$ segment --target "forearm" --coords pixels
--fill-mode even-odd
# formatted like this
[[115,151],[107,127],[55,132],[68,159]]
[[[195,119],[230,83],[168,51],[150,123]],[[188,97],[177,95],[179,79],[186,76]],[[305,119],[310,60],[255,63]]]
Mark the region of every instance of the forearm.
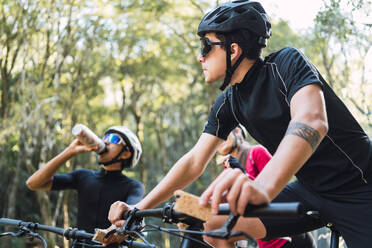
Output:
[[137,207],[141,209],[146,209],[153,208],[170,198],[175,190],[179,189],[183,189],[200,176],[206,166],[199,166],[194,163],[187,161],[187,155],[185,155],[175,164],[167,174],[153,190],[149,193],[146,196],[141,202],[137,204]]
[[49,189],[51,188],[52,184],[52,179],[53,175],[57,172],[58,168],[67,161],[74,155],[72,151],[68,149],[65,149],[64,151],[55,157],[51,160],[45,165],[34,173],[34,174],[30,176],[26,182],[27,187],[32,190]]
[[267,165],[262,171],[255,181],[258,185],[266,191],[271,200],[275,198],[278,195],[293,176],[302,166],[308,160],[328,131],[326,122],[312,122],[308,125],[300,122],[292,121],[289,126],[287,132],[274,155]]
[[176,163],[167,174],[155,188],[139,203],[136,206],[141,209],[145,209],[152,208],[169,199],[177,189],[183,189],[200,176],[211,159],[214,155],[218,146],[222,140],[210,134],[203,133],[194,147],[180,159]]
[[[297,140],[300,138],[293,136],[288,136],[283,139],[275,154],[255,180],[255,181],[268,195],[271,201],[278,195],[293,176],[301,167],[312,154],[312,150],[309,145],[302,141]],[[298,142],[293,142],[295,140]]]

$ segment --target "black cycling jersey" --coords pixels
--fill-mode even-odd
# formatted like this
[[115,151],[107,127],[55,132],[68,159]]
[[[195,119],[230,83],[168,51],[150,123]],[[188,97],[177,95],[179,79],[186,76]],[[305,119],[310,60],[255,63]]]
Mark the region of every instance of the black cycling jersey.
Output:
[[139,181],[131,179],[123,175],[121,171],[107,171],[102,168],[99,171],[95,171],[84,169],[77,170],[67,174],[56,174],[53,178],[52,190],[76,189],[78,193],[78,208],[77,227],[88,232],[94,233],[94,228],[107,228],[111,225],[107,218],[111,204],[117,201],[122,201],[130,204],[134,204],[140,201],[142,198],[144,191],[143,185]]
[[299,181],[317,192],[341,191],[346,189],[351,190],[358,186],[367,184],[371,180],[372,160],[372,146],[368,137],[346,107],[325,81],[317,70],[299,50],[288,47],[268,56],[263,60],[259,59],[248,72],[241,83],[237,83],[221,93],[212,107],[204,132],[211,134],[225,140],[228,135],[239,123],[246,127],[251,136],[268,149],[273,155],[285,134],[291,118],[290,113],[290,102],[294,94],[303,87],[310,84],[317,84],[323,89],[329,126],[329,130],[326,136],[313,154],[296,175]]

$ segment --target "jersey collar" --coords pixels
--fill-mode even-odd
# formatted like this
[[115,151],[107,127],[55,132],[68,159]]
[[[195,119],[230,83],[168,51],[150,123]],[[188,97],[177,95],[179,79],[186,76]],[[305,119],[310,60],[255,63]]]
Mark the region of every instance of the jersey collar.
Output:
[[102,168],[100,168],[100,169],[96,171],[97,175],[100,177],[110,177],[112,178],[121,177],[125,176],[122,174],[122,170],[109,171]]

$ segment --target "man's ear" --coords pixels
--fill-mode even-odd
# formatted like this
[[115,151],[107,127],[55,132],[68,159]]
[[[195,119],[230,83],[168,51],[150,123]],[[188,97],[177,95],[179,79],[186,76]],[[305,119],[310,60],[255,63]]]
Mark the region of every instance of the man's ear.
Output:
[[239,144],[243,142],[244,138],[242,132],[242,131],[240,128],[236,128],[234,131],[236,134],[238,138],[238,140],[240,143]]
[[230,47],[231,55],[231,60],[234,61],[238,59],[242,53],[242,50],[240,46],[236,43],[232,43]]
[[131,152],[127,150],[126,150],[124,151],[123,151],[120,157],[120,159],[126,159],[130,158],[131,154]]

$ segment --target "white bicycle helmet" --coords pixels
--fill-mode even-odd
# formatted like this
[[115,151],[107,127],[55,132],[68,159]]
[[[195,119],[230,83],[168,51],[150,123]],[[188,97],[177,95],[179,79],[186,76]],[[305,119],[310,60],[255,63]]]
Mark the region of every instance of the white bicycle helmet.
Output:
[[142,148],[140,142],[138,138],[132,131],[127,128],[123,126],[112,126],[105,131],[105,134],[114,132],[120,134],[128,146],[132,154],[131,161],[129,161],[129,163],[127,167],[134,167],[138,162],[141,156],[142,152]]

